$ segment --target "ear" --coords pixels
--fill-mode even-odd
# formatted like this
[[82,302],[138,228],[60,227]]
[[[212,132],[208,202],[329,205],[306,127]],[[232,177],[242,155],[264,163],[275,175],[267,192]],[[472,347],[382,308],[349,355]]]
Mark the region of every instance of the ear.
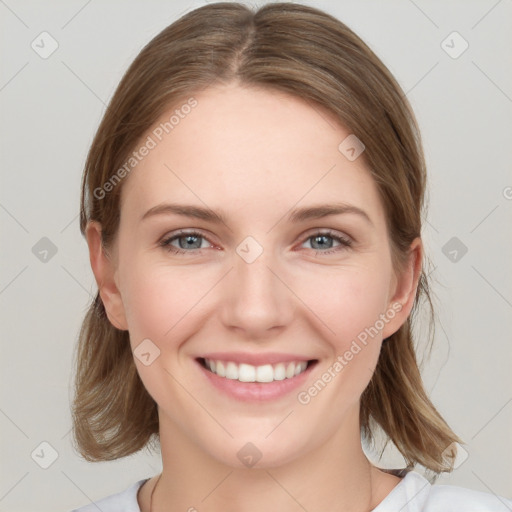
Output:
[[414,302],[422,268],[423,248],[421,239],[418,236],[411,244],[409,251],[409,257],[400,275],[395,275],[393,282],[393,286],[388,306],[388,311],[395,311],[394,316],[389,315],[390,319],[382,331],[384,340],[396,332],[406,321],[412,309]]
[[115,266],[110,256],[106,252],[101,242],[101,225],[95,221],[91,221],[87,223],[85,234],[89,249],[90,263],[98,288],[103,303],[109,320],[114,327],[121,330],[128,330],[122,298],[115,281]]

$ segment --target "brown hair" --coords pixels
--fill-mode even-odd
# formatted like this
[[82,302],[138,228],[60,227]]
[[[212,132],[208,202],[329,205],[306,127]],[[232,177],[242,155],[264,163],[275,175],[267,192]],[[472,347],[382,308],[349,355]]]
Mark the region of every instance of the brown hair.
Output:
[[[171,106],[216,82],[236,81],[244,85],[284,92],[308,101],[314,107],[329,112],[363,142],[365,162],[377,185],[385,209],[395,271],[400,271],[408,255],[412,241],[420,235],[426,183],[426,171],[418,127],[412,110],[401,88],[385,66],[366,44],[343,23],[318,9],[293,3],[270,3],[254,11],[240,3],[212,3],[190,12],[166,28],[144,47],[125,74],[111,100],[88,153],[82,183],[80,228],[83,235],[88,221],[98,221],[102,227],[102,244],[108,250],[119,227],[121,183],[109,189],[107,197],[98,193],[127,159],[145,133]],[[109,321],[98,292],[84,319],[76,352],[76,374],[73,410],[73,434],[80,453],[89,461],[111,460],[129,455],[158,440],[158,408],[138,376],[131,351],[128,332],[116,329]],[[367,440],[374,441],[374,428],[379,426],[403,455],[409,467],[418,463],[436,473],[452,470],[452,463],[442,454],[449,445],[460,441],[438,413],[425,392],[416,358],[412,332],[412,323],[421,300],[425,299],[430,311],[430,327],[435,322],[426,272],[422,269],[412,313],[400,329],[383,343],[376,370],[361,398],[360,416],[362,433]]]

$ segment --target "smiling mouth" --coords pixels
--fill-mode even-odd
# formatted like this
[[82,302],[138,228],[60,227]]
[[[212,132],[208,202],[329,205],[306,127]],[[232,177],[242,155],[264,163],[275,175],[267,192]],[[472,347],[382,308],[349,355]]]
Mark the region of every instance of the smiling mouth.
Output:
[[270,383],[276,381],[291,379],[301,374],[316,363],[316,360],[302,361],[292,361],[283,363],[271,364],[256,366],[244,363],[239,364],[231,361],[225,361],[203,358],[199,358],[199,362],[204,368],[220,377],[241,382],[245,382]]

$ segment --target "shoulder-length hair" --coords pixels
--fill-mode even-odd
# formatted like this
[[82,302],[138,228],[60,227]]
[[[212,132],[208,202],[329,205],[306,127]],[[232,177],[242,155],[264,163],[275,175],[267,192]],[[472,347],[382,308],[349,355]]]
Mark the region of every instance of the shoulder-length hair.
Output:
[[[362,141],[365,147],[363,158],[376,183],[385,211],[394,268],[399,272],[407,258],[412,241],[420,236],[426,183],[426,170],[418,126],[406,96],[390,72],[369,47],[349,28],[339,20],[315,8],[294,3],[270,3],[254,11],[240,3],[212,3],[189,12],[161,32],[143,48],[123,77],[110,102],[95,136],[85,164],[81,194],[80,227],[83,236],[88,221],[98,221],[102,227],[102,244],[108,249],[117,232],[120,218],[120,196],[123,179],[105,193],[104,183],[127,173],[118,172],[143,136],[168,109],[215,82],[232,82],[288,93],[329,112]],[[75,392],[72,411],[74,440],[81,455],[91,461],[111,460],[132,454],[159,438],[157,405],[145,388],[136,370],[127,332],[117,329],[109,322],[99,292],[89,308],[81,328],[75,357],[76,365]],[[401,327],[383,343],[376,369],[360,400],[360,420],[362,435],[369,441],[375,441],[375,429],[380,427],[402,454],[410,468],[418,463],[436,473],[452,470],[453,462],[445,457],[446,449],[459,439],[448,426],[429,399],[423,385],[415,353],[412,325],[419,303],[425,303],[430,311],[430,327],[435,322],[427,275],[423,266],[411,315]]]

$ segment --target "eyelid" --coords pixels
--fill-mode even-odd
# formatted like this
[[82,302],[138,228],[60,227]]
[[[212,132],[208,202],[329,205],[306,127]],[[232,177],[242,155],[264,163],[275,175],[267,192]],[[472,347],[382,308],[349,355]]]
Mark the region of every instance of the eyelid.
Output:
[[354,238],[345,232],[339,231],[335,229],[331,228],[323,228],[317,227],[319,228],[312,228],[306,232],[303,236],[303,241],[315,235],[325,235],[342,238],[352,243],[356,241]]
[[[203,239],[212,246],[216,246],[207,235],[203,234],[203,230],[196,228],[182,228],[177,231],[165,234],[158,242],[158,245],[170,252],[185,254],[186,253],[193,255],[208,248],[197,248],[188,250],[175,247],[170,243],[183,236],[197,236]],[[298,245],[301,246],[311,238],[315,236],[327,236],[336,240],[340,244],[337,248],[326,250],[319,250],[311,249],[319,253],[328,254],[352,247],[355,241],[351,236],[331,228],[318,228],[311,228],[302,236]]]
[[[158,240],[157,244],[160,246],[164,246],[175,247],[170,245],[169,241],[173,241],[183,236],[193,236],[195,235],[201,237],[213,246],[215,245],[210,239],[210,235],[206,235],[201,229],[197,228],[182,228],[175,231],[169,232],[164,235]],[[197,251],[202,249],[196,249]],[[191,250],[186,252],[192,252]]]
[[[355,239],[346,233],[338,231],[334,229],[330,228],[325,228],[317,227],[308,229],[304,235],[302,235],[301,240],[303,241],[310,237],[314,235],[319,235],[323,234],[328,235],[335,235],[346,239],[354,243]],[[173,231],[165,234],[160,238],[159,242],[183,235],[199,235],[207,240],[211,243],[210,236],[209,234],[204,234],[203,230],[199,228],[181,228],[176,231]]]
[[310,250],[315,251],[318,255],[327,256],[337,253],[341,254],[341,252],[352,249],[355,241],[352,237],[336,230],[328,228],[314,228],[312,232],[309,232],[304,235],[299,243],[299,248],[305,243],[316,236],[326,236],[335,240],[336,240],[339,245],[335,247],[324,250],[320,250],[311,248]]

